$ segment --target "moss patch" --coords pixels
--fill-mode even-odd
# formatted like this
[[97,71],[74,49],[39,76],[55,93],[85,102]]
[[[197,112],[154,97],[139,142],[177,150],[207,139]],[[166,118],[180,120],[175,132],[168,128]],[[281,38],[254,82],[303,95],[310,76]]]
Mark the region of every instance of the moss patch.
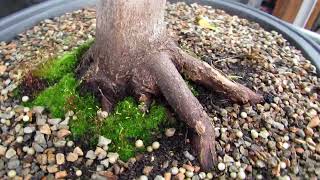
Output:
[[37,69],[33,72],[34,75],[40,77],[49,81],[49,82],[53,82],[57,81],[62,78],[68,73],[75,73],[73,72],[76,67],[81,56],[87,51],[94,41],[93,40],[89,40],[89,41],[70,52],[65,53],[63,56],[53,59],[49,60],[44,63]]
[[159,125],[163,124],[166,119],[166,111],[164,107],[156,104],[153,104],[150,110],[150,113],[146,114],[142,113],[139,109],[138,105],[133,98],[129,97],[118,103],[114,111],[111,116],[106,119],[102,124],[100,131],[102,135],[111,139],[113,143],[112,142],[111,150],[118,152],[122,159],[126,160],[134,155],[139,149],[135,148],[135,141],[138,139],[142,139],[146,145],[147,144],[150,143],[153,135],[159,132]]
[[131,96],[119,102],[110,116],[101,122],[96,120],[96,113],[99,108],[97,101],[94,96],[90,94],[82,95],[77,91],[80,83],[75,77],[74,70],[78,64],[80,58],[89,48],[93,41],[90,41],[70,52],[65,53],[63,56],[49,60],[38,68],[32,74],[39,78],[49,82],[49,87],[37,93],[34,99],[26,105],[31,106],[45,106],[50,112],[52,117],[59,118],[63,118],[66,113],[71,110],[75,112],[75,118],[70,119],[70,128],[74,140],[89,141],[91,142],[82,142],[87,145],[96,143],[98,135],[102,135],[112,140],[111,150],[119,153],[121,159],[126,160],[131,157],[137,152],[144,149],[135,149],[135,140],[142,139],[146,144],[150,143],[155,134],[159,132],[159,125],[163,124],[166,120],[166,111],[163,105],[153,104],[148,114],[144,114],[139,110],[139,106]]

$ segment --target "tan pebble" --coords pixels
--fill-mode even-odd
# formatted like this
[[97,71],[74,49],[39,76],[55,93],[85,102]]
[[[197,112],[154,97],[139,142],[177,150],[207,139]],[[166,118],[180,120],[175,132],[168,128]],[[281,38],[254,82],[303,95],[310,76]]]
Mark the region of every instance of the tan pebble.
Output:
[[143,174],[148,175],[150,174],[153,168],[153,166],[145,166],[143,170]]
[[164,176],[165,180],[171,180],[171,173],[165,173]]
[[67,171],[61,171],[56,173],[55,174],[55,178],[58,179],[65,178],[67,175]]
[[295,149],[297,153],[301,154],[304,153],[304,149],[300,147],[299,147]]
[[51,130],[48,124],[46,124],[40,127],[40,133],[44,134],[49,135],[51,134]]
[[50,173],[54,173],[58,171],[58,166],[56,165],[49,165],[51,166],[47,166],[47,171]]
[[61,139],[62,138],[63,138],[71,134],[71,132],[69,130],[65,129],[60,129],[57,133],[57,137]]
[[74,153],[69,153],[66,158],[67,161],[72,162],[76,162],[74,161],[78,160],[78,154]]
[[73,152],[77,154],[79,155],[77,156],[83,156],[84,154],[81,148],[80,147],[76,147]]
[[308,124],[308,127],[313,128],[317,127],[320,123],[319,117],[317,116],[316,116],[312,118]]
[[183,163],[183,168],[184,168],[188,171],[194,172],[194,167],[190,165],[184,164]]
[[179,173],[173,178],[176,180],[184,180],[185,176],[183,173]]
[[196,172],[196,173],[200,171],[201,168],[198,166],[194,166],[194,172]]
[[56,156],[56,163],[59,165],[61,165],[65,163],[65,158],[64,154],[60,153],[57,153]]

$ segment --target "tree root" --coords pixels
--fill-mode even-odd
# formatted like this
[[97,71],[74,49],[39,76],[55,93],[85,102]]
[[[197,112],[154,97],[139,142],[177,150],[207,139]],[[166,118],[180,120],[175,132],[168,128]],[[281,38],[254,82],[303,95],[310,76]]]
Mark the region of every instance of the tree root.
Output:
[[[161,93],[170,105],[175,111],[181,120],[194,130],[193,144],[199,158],[203,170],[208,170],[212,169],[216,162],[214,128],[210,118],[200,103],[188,87],[180,73],[184,74],[191,80],[201,84],[215,91],[224,92],[225,96],[238,103],[257,103],[263,100],[262,96],[256,93],[244,86],[228,79],[220,72],[206,63],[199,60],[187,54],[174,45],[167,47],[160,47],[158,51],[150,52],[139,58],[135,55],[126,59],[115,61],[111,63],[119,63],[117,66],[109,67],[106,62],[91,54],[84,56],[83,62],[78,69],[80,73],[83,86],[84,86],[96,93],[101,100],[102,108],[108,112],[111,112],[114,105],[117,101],[129,95],[133,95],[142,103],[141,110],[147,113],[153,97],[158,97]],[[137,63],[126,64],[132,58],[137,59]]]
[[229,98],[234,102],[242,104],[249,103],[255,104],[263,101],[263,96],[254,92],[248,88],[238,83],[228,79],[225,75],[205,62],[201,61],[186,53],[180,49],[176,47],[174,50],[174,55],[172,59],[180,73],[185,75],[189,79],[195,82],[203,85],[209,88],[214,91],[222,92],[225,96]]

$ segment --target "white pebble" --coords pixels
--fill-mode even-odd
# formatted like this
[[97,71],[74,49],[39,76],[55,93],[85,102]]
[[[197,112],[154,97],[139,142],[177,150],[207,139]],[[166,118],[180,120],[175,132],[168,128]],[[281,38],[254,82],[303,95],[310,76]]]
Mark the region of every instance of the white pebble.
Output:
[[251,131],[251,135],[253,139],[254,139],[258,138],[259,134],[256,130],[252,129]]
[[199,175],[200,179],[205,179],[206,178],[206,174],[204,172],[200,172]]
[[242,170],[243,171],[239,171],[238,174],[238,178],[241,179],[245,179],[246,177],[246,175],[244,171]]
[[211,173],[207,173],[207,178],[209,179],[213,179],[213,174]]
[[28,122],[30,118],[28,117],[30,116],[25,115],[24,117],[23,115],[23,120],[24,122]]
[[238,138],[242,138],[243,136],[243,135],[242,131],[238,130],[236,133],[236,135]]
[[241,162],[240,161],[236,161],[235,164],[236,167],[241,167]]
[[30,108],[28,107],[24,107],[23,110],[25,113],[29,112],[30,110]]
[[28,148],[27,153],[29,155],[34,155],[35,154],[35,150],[31,147],[32,148]]
[[6,119],[1,119],[0,121],[3,125],[4,124],[6,123]]
[[289,141],[290,137],[289,139],[289,135],[288,137],[287,135],[283,137],[284,141]]
[[179,172],[184,174],[186,171],[186,169],[181,167],[179,168]]
[[285,144],[284,142],[282,146],[284,149],[288,149],[290,147],[290,143],[289,145],[286,141]]
[[172,167],[171,169],[171,173],[174,175],[178,174],[179,173],[179,169],[176,167]]
[[68,141],[67,144],[68,147],[72,147],[74,144],[74,142],[72,141]]
[[166,128],[165,134],[167,137],[171,137],[174,136],[176,129],[174,128],[168,128],[167,130]]
[[263,176],[260,174],[259,173],[256,177],[256,179],[261,180],[263,179]]
[[159,149],[160,145],[160,143],[156,141],[152,143],[152,148],[155,150]]
[[224,171],[226,167],[227,166],[223,163],[221,161],[218,165],[218,169],[221,171]]
[[280,167],[281,169],[285,169],[286,167],[286,163],[281,161],[280,163]]
[[231,172],[230,175],[231,178],[236,179],[237,177],[237,173],[235,172]]
[[82,171],[81,170],[77,170],[76,172],[76,176],[80,177],[82,175]]
[[143,143],[143,141],[139,139],[139,141],[138,139],[135,143],[135,146],[138,148],[140,148],[144,146]]
[[145,175],[141,175],[139,178],[139,180],[148,180],[148,177]]
[[22,136],[18,136],[16,139],[17,144],[18,143],[22,143],[23,141],[23,137]]
[[190,178],[195,174],[191,171],[188,171],[185,173],[187,175],[185,176]]
[[240,114],[241,118],[247,118],[247,113],[245,112],[241,112]]
[[153,150],[154,149],[150,146],[147,146],[147,152],[152,152]]
[[8,126],[12,125],[11,124],[11,121],[10,120],[6,120],[5,124]]
[[29,99],[29,97],[27,96],[23,96],[22,98],[22,102],[27,102]]
[[22,152],[27,152],[29,148],[28,146],[23,146],[22,150],[24,151]]
[[16,175],[16,171],[14,170],[10,170],[10,172],[9,170],[7,174],[9,178],[14,178]]

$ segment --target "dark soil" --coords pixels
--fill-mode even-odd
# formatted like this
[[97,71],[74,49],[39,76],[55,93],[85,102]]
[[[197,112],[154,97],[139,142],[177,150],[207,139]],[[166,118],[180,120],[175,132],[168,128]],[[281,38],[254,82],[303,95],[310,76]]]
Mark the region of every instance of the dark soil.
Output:
[[[169,171],[173,164],[177,164],[180,168],[183,164],[191,163],[193,166],[198,165],[199,167],[199,162],[196,160],[191,162],[184,156],[183,151],[187,151],[193,154],[191,148],[190,140],[187,137],[187,129],[182,133],[177,133],[172,137],[164,137],[158,140],[160,143],[160,149],[154,151],[150,153],[148,153],[137,155],[137,162],[130,166],[129,165],[129,169],[120,174],[119,179],[127,180],[128,179],[133,179],[142,175],[143,175],[143,170],[145,166],[152,166],[153,168],[149,176],[147,176],[151,179],[155,178],[158,175],[163,175],[164,173]],[[152,161],[152,157],[155,159]]]

